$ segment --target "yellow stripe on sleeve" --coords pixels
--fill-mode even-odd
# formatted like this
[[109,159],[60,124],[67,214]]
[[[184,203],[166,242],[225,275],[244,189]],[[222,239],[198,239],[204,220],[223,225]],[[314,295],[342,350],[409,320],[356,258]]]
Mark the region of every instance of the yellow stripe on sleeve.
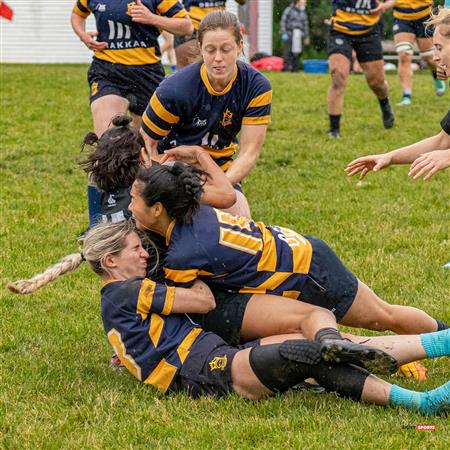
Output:
[[175,282],[182,283],[187,283],[192,281],[196,279],[198,274],[198,269],[179,270],[164,268],[166,278]]
[[180,118],[180,117],[171,113],[164,107],[160,101],[155,92],[155,94],[153,94],[150,100],[150,105],[153,110],[157,116],[166,122],[170,124],[175,124],[179,122]]
[[151,340],[154,347],[157,348],[164,326],[164,319],[159,316],[159,315],[155,313],[151,315],[150,322],[149,334],[150,340]]
[[186,10],[182,9],[184,10],[181,10],[172,16],[172,18],[183,18],[188,16]]
[[73,12],[77,15],[83,18],[87,18],[90,14],[90,12],[85,12],[81,11],[77,5],[76,3],[73,8]]
[[175,5],[178,3],[178,0],[162,0],[157,6],[157,11],[162,15],[163,15],[168,11]]
[[242,121],[243,126],[244,125],[262,125],[269,124],[271,121],[269,114],[268,116],[250,117],[244,117]]
[[170,131],[171,130],[165,130],[159,127],[144,113],[142,116],[142,119],[146,126],[153,132],[159,136],[164,137],[168,135]]
[[272,90],[270,90],[252,99],[249,104],[247,108],[253,107],[257,107],[266,106],[272,103]]
[[156,285],[155,283],[149,279],[145,278],[142,283],[139,293],[137,305],[137,313],[142,316],[142,320],[146,320],[146,319],[151,308],[154,293]]
[[164,315],[169,315],[172,311],[174,301],[175,289],[174,287],[167,287],[166,296],[165,300],[164,307],[161,314]]
[[169,363],[164,359],[162,359],[151,373],[145,380],[143,383],[153,385],[164,393],[168,390],[177,372],[177,368],[173,365]]
[[184,363],[189,353],[191,347],[199,335],[202,331],[202,329],[200,328],[193,328],[187,335],[180,344],[177,350],[178,355],[180,359],[181,363]]

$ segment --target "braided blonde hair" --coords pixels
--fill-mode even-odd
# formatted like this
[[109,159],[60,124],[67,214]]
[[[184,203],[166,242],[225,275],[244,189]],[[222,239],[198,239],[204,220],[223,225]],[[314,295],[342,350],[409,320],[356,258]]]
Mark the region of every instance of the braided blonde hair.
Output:
[[123,248],[126,237],[131,233],[135,231],[135,224],[131,221],[124,221],[117,223],[101,223],[90,229],[81,241],[82,249],[82,253],[75,253],[66,256],[57,263],[49,267],[43,272],[34,276],[30,279],[17,281],[8,283],[6,287],[14,293],[23,294],[28,294],[33,292],[48,284],[64,274],[76,270],[81,264],[83,260],[87,261],[93,271],[100,276],[105,276],[107,273],[103,265],[103,260],[106,255],[119,253]]

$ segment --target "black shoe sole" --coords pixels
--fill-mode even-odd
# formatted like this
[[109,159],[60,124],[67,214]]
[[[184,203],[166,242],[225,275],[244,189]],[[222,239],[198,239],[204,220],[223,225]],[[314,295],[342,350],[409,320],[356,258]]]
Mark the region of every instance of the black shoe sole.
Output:
[[375,348],[342,340],[327,340],[322,342],[321,354],[323,360],[330,362],[341,363],[351,363],[362,367],[372,373],[383,374],[391,374],[396,372],[399,367],[397,360],[383,351]]

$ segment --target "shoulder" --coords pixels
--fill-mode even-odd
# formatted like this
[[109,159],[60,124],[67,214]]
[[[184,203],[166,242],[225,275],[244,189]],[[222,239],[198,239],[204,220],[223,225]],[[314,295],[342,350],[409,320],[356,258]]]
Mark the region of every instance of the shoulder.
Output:
[[183,89],[179,89],[187,86],[191,86],[194,84],[198,84],[200,77],[200,70],[202,63],[198,62],[187,66],[176,72],[165,77],[165,78],[158,87],[157,92],[164,91],[178,93],[186,95],[186,91],[183,92]]
[[272,89],[270,81],[268,80],[266,76],[249,64],[243,61],[238,61],[237,64],[242,77],[243,81],[247,82],[250,87],[261,90],[261,93]]
[[134,308],[136,304],[142,284],[143,279],[142,277],[138,277],[123,281],[114,281],[105,285],[101,290],[102,304],[102,310],[116,310],[120,309],[125,310]]

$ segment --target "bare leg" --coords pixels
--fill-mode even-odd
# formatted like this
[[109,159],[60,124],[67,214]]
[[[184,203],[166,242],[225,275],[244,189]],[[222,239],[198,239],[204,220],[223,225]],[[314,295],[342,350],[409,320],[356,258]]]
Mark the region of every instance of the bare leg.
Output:
[[[412,88],[412,82],[413,78],[412,65],[413,55],[403,52],[399,52],[399,56],[398,73],[400,83],[403,92],[411,92]],[[403,42],[408,42],[412,44],[415,42],[415,35],[411,33],[398,33],[393,36],[396,44]]]
[[331,84],[328,91],[327,101],[328,107],[328,113],[332,115],[341,115],[343,111],[344,99],[344,95],[350,72],[351,63],[348,58],[341,54],[333,54],[329,56],[329,68],[331,76]]
[[434,50],[433,43],[431,38],[418,38],[417,41],[418,47],[420,52],[422,52],[426,53],[430,52],[430,54],[422,57],[423,61],[428,65],[429,69],[433,71],[436,70],[436,65],[433,59]]
[[99,138],[111,125],[112,118],[117,115],[122,115],[127,113],[129,104],[128,100],[122,97],[115,95],[106,95],[95,100],[91,105],[91,109],[94,125],[94,130]]
[[367,83],[370,88],[379,99],[383,99],[388,97],[388,86],[387,82],[385,78],[384,68],[384,64],[383,60],[377,60],[373,61],[361,63],[362,68],[363,68]]
[[377,331],[384,331],[389,330],[399,334],[418,334],[437,330],[437,324],[434,319],[424,312],[416,308],[389,304],[380,299],[372,290],[359,280],[358,283],[358,290],[354,301],[350,309],[340,322],[343,325],[359,328],[364,328]]

